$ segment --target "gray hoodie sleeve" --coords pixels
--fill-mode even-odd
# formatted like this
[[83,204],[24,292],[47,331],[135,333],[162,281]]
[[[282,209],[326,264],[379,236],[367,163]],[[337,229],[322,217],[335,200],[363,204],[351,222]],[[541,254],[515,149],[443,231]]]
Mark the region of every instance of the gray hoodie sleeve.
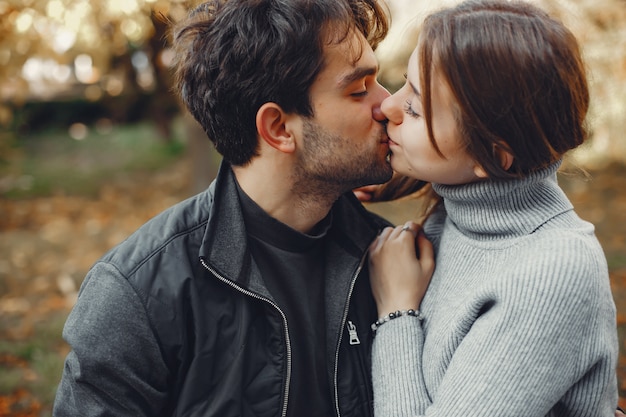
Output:
[[77,302],[69,316],[64,328],[63,336],[72,348],[66,359],[62,378],[57,391],[53,413],[54,417],[69,416],[91,417],[96,416],[152,416],[161,415],[167,399],[167,386],[168,370],[161,354],[142,302],[132,286],[111,264],[99,263],[88,274],[81,288]]

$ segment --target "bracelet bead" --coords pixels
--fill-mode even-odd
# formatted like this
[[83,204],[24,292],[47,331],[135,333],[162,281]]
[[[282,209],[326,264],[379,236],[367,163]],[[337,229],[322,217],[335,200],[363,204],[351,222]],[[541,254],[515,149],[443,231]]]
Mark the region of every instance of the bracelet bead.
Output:
[[423,320],[423,317],[419,311],[419,310],[410,309],[406,310],[399,310],[390,313],[385,316],[381,317],[372,324],[371,328],[375,335],[377,329],[385,323],[391,320],[405,315],[415,317],[419,320]]

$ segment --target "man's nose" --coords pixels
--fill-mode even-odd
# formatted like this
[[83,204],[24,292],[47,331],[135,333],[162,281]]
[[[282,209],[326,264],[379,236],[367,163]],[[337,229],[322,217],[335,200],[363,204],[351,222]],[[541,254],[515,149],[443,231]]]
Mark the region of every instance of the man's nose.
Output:
[[383,101],[391,95],[388,90],[384,87],[378,83],[379,90],[378,88],[376,99],[378,100],[372,111],[373,117],[376,120],[380,122],[386,122],[387,118],[381,109]]
[[399,98],[395,95],[391,95],[384,99],[379,109],[383,115],[387,120],[392,122],[396,124],[400,124],[402,120],[402,112],[398,107],[396,101]]

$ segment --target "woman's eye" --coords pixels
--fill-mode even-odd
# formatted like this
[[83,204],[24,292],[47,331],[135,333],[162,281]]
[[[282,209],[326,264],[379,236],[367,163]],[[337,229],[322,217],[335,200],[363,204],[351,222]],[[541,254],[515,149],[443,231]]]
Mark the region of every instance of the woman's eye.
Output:
[[416,113],[412,108],[412,104],[411,100],[407,100],[405,103],[404,109],[405,113],[411,117],[416,118],[420,117],[420,114]]

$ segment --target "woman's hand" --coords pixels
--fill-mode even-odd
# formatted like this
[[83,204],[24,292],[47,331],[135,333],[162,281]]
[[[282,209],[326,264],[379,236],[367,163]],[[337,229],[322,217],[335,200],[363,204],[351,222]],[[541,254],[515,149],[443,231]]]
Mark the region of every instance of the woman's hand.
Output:
[[367,202],[372,200],[374,194],[382,185],[367,185],[354,189],[353,192],[356,196],[361,202]]
[[435,267],[433,249],[432,245],[425,236],[418,225],[408,221],[405,225],[385,228],[369,247],[369,266],[372,291],[376,302],[379,315],[384,315],[399,310],[418,309],[428,286]]

